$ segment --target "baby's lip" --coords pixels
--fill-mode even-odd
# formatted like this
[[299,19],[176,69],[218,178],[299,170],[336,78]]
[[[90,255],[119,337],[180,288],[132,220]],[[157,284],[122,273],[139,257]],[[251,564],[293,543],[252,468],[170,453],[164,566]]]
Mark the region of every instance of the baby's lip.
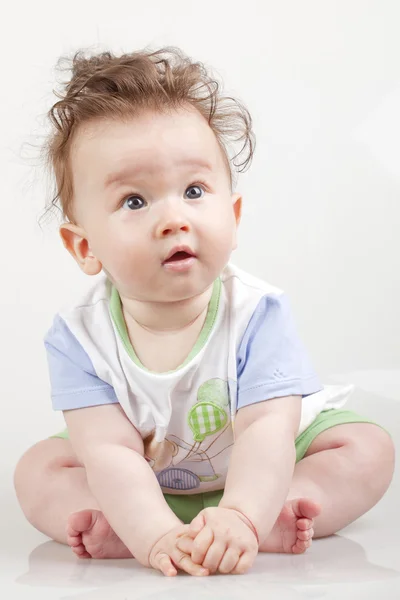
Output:
[[180,245],[174,247],[168,254],[166,258],[164,259],[163,264],[170,261],[176,256],[175,260],[182,260],[186,258],[195,257],[197,256],[192,249],[188,246],[184,245]]

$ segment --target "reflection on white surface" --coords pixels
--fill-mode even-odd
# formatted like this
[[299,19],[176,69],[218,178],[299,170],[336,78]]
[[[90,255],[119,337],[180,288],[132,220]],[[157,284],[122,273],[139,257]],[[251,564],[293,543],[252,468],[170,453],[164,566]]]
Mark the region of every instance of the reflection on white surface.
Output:
[[277,555],[260,555],[252,572],[245,576],[216,576],[201,580],[184,576],[166,580],[158,574],[141,568],[134,560],[114,561],[80,561],[71,556],[68,550],[52,542],[45,543],[36,548],[29,557],[29,571],[17,579],[17,584],[41,588],[50,586],[56,588],[97,588],[70,594],[64,593],[63,598],[78,598],[82,600],[98,600],[105,598],[112,600],[151,598],[160,596],[186,600],[187,596],[195,590],[195,598],[215,598],[218,592],[218,598],[240,598],[251,589],[252,598],[264,598],[266,592],[279,591],[279,595],[284,598],[323,597],[330,585],[347,583],[387,581],[399,578],[400,572],[371,562],[360,544],[345,537],[336,535],[329,539],[315,542],[312,550],[303,556]]

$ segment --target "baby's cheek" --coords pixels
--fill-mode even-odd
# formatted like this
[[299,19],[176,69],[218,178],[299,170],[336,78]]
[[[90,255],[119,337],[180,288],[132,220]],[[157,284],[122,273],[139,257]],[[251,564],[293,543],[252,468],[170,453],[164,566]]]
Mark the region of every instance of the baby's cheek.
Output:
[[146,276],[146,264],[148,270],[148,262],[145,258],[145,253],[138,254],[132,247],[131,245],[127,247],[125,244],[120,244],[116,243],[110,250],[109,255],[109,270],[113,275],[115,280],[127,284],[131,284],[133,279],[139,282]]
[[220,227],[215,229],[213,233],[214,234],[207,245],[208,254],[214,264],[215,263],[217,268],[222,270],[228,260],[233,248],[234,237],[233,230],[221,222]]

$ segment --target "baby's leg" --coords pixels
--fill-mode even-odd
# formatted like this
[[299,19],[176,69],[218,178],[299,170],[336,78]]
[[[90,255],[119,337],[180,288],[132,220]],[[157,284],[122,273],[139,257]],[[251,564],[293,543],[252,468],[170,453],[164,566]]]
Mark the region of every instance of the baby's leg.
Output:
[[17,496],[25,516],[34,527],[54,540],[71,546],[76,554],[83,557],[108,558],[119,558],[132,556],[129,551],[111,528],[100,511],[98,505],[87,484],[86,473],[73,451],[69,440],[58,438],[51,438],[40,442],[28,450],[21,458],[16,468],[14,479]]
[[386,492],[392,479],[394,468],[394,445],[389,435],[381,428],[376,425],[367,423],[348,423],[333,427],[323,432],[315,438],[303,459],[296,466],[294,476],[288,498],[311,497],[322,506],[321,514],[315,521],[314,529],[315,537],[324,537],[332,534],[343,528],[373,508]]
[[[288,498],[280,517],[269,537],[261,546],[261,551],[270,552],[291,551],[282,547],[292,542],[294,523],[301,524],[301,528],[310,533],[307,540],[307,533],[297,533],[300,540],[304,540],[304,549],[309,546],[311,537],[326,537],[343,528],[371,509],[382,497],[388,488],[393,475],[394,465],[394,445],[389,435],[378,426],[366,423],[349,423],[336,426],[324,431],[315,438],[304,457],[296,466]],[[298,499],[309,499],[320,507],[319,514],[312,515],[312,506],[307,506],[307,500]],[[309,511],[310,515],[300,514],[302,510]]]

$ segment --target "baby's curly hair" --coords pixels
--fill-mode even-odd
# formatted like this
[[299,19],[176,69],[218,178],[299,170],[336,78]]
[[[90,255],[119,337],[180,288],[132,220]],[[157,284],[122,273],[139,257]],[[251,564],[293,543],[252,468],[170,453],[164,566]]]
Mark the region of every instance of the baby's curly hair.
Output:
[[163,111],[191,104],[205,117],[224,153],[229,169],[232,186],[234,171],[241,172],[249,167],[254,153],[255,141],[250,114],[241,102],[231,97],[221,95],[219,83],[209,74],[203,63],[193,61],[178,48],[166,47],[155,51],[144,50],[116,56],[109,52],[103,52],[87,57],[83,51],[77,52],[72,59],[62,58],[59,62],[59,67],[65,66],[73,74],[60,91],[54,91],[58,99],[48,113],[52,129],[44,148],[47,162],[54,177],[55,188],[48,208],[60,208],[64,218],[73,222],[72,207],[73,189],[69,158],[71,146],[74,136],[81,125],[95,119],[102,118],[123,120],[139,114],[145,110]]

